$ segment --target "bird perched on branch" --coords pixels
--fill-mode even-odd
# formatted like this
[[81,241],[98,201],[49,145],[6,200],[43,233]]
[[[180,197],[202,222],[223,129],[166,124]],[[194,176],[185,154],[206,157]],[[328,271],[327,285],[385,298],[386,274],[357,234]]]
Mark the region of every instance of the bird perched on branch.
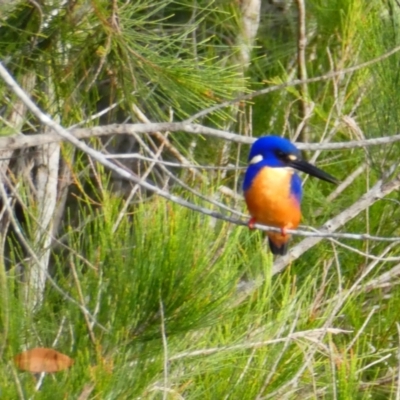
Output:
[[254,229],[254,225],[258,223],[280,228],[281,232],[268,232],[269,246],[274,255],[282,255],[286,254],[290,237],[285,231],[289,229],[296,229],[300,222],[301,216],[302,182],[296,170],[301,171],[325,181],[332,183],[339,183],[334,177],[302,159],[300,152],[293,143],[283,138],[275,136],[265,136],[256,140],[252,146],[248,160],[249,164],[245,175],[243,187],[245,199],[251,218],[248,225],[250,229]]

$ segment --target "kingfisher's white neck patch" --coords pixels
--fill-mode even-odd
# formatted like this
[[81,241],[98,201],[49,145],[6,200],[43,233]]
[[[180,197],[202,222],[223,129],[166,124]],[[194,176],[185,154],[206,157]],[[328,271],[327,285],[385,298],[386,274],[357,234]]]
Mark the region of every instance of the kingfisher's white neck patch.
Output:
[[263,156],[259,154],[259,155],[254,156],[249,162],[250,165],[259,163],[259,162],[263,161]]

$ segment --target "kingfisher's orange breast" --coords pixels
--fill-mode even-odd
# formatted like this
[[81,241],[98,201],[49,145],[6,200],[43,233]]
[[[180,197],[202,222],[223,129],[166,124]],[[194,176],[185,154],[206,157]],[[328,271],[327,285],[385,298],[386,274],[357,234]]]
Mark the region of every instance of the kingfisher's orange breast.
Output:
[[289,229],[295,229],[299,225],[301,217],[300,205],[296,198],[291,193],[291,180],[293,171],[285,168],[274,168],[264,167],[254,178],[250,188],[244,194],[250,215],[259,223],[272,226]]

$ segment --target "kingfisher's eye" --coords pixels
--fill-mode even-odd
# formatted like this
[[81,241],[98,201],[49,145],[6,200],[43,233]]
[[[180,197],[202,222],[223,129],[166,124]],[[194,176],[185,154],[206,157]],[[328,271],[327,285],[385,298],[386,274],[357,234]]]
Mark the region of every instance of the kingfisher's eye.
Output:
[[277,150],[275,153],[277,157],[283,160],[286,160],[288,156],[287,154],[280,150]]

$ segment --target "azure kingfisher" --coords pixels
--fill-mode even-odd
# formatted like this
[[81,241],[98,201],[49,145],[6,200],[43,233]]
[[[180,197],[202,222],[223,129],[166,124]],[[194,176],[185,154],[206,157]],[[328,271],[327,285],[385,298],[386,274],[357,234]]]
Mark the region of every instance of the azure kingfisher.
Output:
[[243,186],[245,200],[251,217],[248,225],[251,230],[256,223],[267,225],[280,228],[281,232],[268,232],[269,246],[274,255],[284,255],[287,251],[290,235],[285,233],[285,229],[296,229],[300,223],[301,215],[300,207],[302,196],[302,182],[295,170],[301,171],[325,181],[332,183],[339,183],[334,177],[302,159],[299,149],[288,140],[277,136],[267,136],[258,138],[252,145],[248,160],[249,164],[245,176]]

